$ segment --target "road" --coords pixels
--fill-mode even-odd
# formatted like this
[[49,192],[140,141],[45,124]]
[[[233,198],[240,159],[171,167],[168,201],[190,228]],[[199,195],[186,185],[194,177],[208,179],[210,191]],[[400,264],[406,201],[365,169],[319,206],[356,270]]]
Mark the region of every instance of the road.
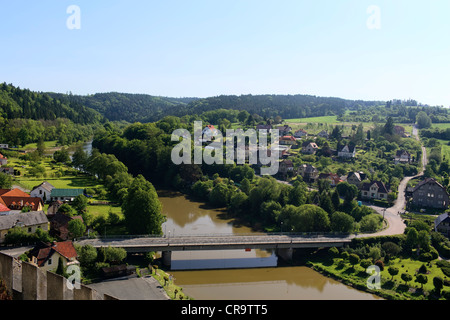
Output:
[[[387,228],[373,235],[392,235],[403,234],[406,227],[399,213],[404,211],[406,204],[405,192],[408,182],[413,179],[422,176],[425,170],[425,167],[427,163],[427,153],[426,148],[422,146],[422,167],[420,171],[417,175],[409,177],[404,177],[400,183],[398,189],[398,197],[393,206],[386,209],[381,207],[375,206],[368,204],[364,204],[372,208],[382,215],[384,214],[386,220],[388,224]],[[412,134],[419,142],[419,137],[417,125],[414,125],[412,132]]]

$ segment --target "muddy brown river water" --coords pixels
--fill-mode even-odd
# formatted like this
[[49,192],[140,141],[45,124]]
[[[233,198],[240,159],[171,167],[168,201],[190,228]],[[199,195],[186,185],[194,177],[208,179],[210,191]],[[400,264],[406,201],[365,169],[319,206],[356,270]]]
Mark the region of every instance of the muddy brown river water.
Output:
[[[176,284],[182,287],[185,293],[197,300],[373,300],[379,297],[355,289],[340,283],[306,267],[297,266],[291,267],[278,267],[278,258],[274,253],[262,250],[224,250],[214,251],[172,252],[172,273]],[[253,233],[250,228],[238,225],[232,220],[224,218],[224,211],[207,208],[204,204],[190,200],[180,193],[165,191],[158,191],[163,207],[163,212],[167,217],[167,221],[163,226],[163,230],[166,236],[212,234],[234,234]]]

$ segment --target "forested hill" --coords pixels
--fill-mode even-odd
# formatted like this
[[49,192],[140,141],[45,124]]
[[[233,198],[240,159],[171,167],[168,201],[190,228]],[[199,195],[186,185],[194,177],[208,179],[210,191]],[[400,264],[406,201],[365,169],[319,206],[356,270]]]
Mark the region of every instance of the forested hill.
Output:
[[27,89],[22,89],[6,83],[0,83],[0,118],[9,119],[53,120],[64,118],[78,124],[90,124],[99,122],[102,118],[100,113],[77,102],[71,99],[66,95],[61,95],[58,99],[54,98],[49,94],[45,93],[34,92]]
[[206,111],[215,110],[221,108],[226,109],[245,110],[251,114],[257,114],[263,117],[273,117],[280,116],[284,119],[311,117],[342,114],[348,109],[354,109],[360,107],[368,107],[386,103],[385,102],[371,101],[358,101],[329,97],[320,97],[308,95],[245,95],[237,96],[223,95],[221,96],[201,99],[191,102],[188,107],[188,114],[200,114]]
[[[114,121],[124,120],[130,122],[152,122],[157,121],[169,115],[179,116],[201,114],[207,111],[222,109],[245,110],[252,114],[257,114],[263,117],[273,117],[280,116],[285,119],[290,118],[311,117],[329,115],[337,115],[344,113],[346,109],[353,109],[359,107],[368,107],[386,103],[373,101],[356,101],[337,98],[318,97],[307,95],[224,95],[199,99],[195,98],[180,98],[160,97],[142,94],[113,93],[102,93],[86,96],[69,96],[72,100],[95,110],[99,112],[109,120]],[[52,94],[53,96],[60,97],[61,95]]]
[[111,121],[126,121],[131,123],[138,122],[154,122],[159,120],[168,115],[173,115],[185,112],[188,104],[196,99],[194,98],[180,98],[160,97],[144,94],[133,94],[112,92],[110,93],[99,93],[92,95],[84,96],[76,95],[50,94],[56,98],[68,97],[73,101],[95,110],[102,114],[106,118]]

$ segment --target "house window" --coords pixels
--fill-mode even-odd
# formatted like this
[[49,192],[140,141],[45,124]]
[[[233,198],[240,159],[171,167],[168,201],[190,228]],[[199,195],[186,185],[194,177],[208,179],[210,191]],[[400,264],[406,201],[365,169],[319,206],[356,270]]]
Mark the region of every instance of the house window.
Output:
[[48,265],[51,265],[52,264],[52,260],[51,257],[48,261]]
[[32,229],[30,226],[28,229],[28,233],[31,233]]

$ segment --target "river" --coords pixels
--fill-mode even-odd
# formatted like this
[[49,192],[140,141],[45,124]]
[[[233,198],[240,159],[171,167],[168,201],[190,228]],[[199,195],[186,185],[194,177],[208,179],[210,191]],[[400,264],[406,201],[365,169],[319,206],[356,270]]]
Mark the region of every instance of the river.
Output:
[[[172,252],[172,273],[177,285],[181,286],[186,294],[198,300],[369,300],[378,299],[378,297],[355,289],[340,283],[306,267],[297,266],[291,267],[278,267],[278,258],[274,253],[261,250],[224,250],[214,251]],[[204,204],[192,201],[179,193],[167,191],[158,191],[163,207],[163,213],[168,217],[167,222],[163,224],[163,231],[168,237],[184,234],[244,234],[253,233],[250,228],[236,224],[233,220],[227,219],[224,211],[208,208]]]

